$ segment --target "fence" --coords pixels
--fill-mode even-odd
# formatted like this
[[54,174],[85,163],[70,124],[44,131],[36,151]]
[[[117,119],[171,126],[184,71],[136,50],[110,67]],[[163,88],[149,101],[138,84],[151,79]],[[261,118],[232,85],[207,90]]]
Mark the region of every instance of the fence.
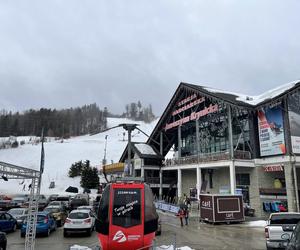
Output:
[[[191,156],[181,157],[177,159],[176,158],[170,159],[166,159],[165,161],[165,165],[168,166],[179,165],[190,164],[194,164],[207,162],[223,160],[229,160],[230,158],[230,154],[228,150],[225,151],[208,153],[202,153],[198,155]],[[248,151],[235,150],[234,153],[234,158],[239,159],[251,159],[251,153]]]

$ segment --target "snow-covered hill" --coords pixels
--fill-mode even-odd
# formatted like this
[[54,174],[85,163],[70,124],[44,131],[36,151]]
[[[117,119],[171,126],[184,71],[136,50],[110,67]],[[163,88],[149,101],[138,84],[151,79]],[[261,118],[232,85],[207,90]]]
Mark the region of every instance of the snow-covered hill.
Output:
[[[91,136],[88,135],[76,137],[66,140],[62,143],[59,141],[52,140],[44,144],[45,150],[45,168],[42,180],[42,193],[50,194],[51,193],[61,193],[70,185],[79,187],[80,178],[68,178],[68,171],[72,163],[82,160],[90,160],[91,166],[100,166],[104,155],[105,137],[107,134],[107,151],[106,158],[108,163],[112,161],[117,163],[127,144],[127,132],[123,141],[124,129],[119,127],[108,131]],[[41,144],[36,145],[26,144],[16,148],[0,150],[0,160],[9,163],[34,169],[39,169]],[[0,193],[21,193],[23,186],[22,181],[10,180],[6,182],[0,179]],[[112,127],[122,123],[135,123],[129,119],[108,118],[108,127]],[[148,124],[138,122],[139,128],[148,134],[152,132],[158,120]],[[147,140],[146,136],[136,130],[132,134],[132,141],[143,142]],[[56,188],[48,189],[50,182],[55,180]],[[27,187],[30,182],[28,179],[25,183]]]

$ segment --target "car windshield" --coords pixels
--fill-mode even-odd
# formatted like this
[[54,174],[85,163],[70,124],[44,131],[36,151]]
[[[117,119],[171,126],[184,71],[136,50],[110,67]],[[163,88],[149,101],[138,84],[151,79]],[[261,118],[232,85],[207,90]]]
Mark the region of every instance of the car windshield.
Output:
[[67,197],[57,197],[57,199],[55,200],[60,201],[69,201],[69,198]]
[[20,209],[12,209],[8,211],[11,215],[15,216],[16,215],[22,215],[24,210]]
[[43,215],[38,215],[37,217],[37,221],[40,222],[41,222],[47,217]]
[[79,207],[76,209],[81,210],[90,210],[92,208],[88,207]]
[[89,214],[88,213],[80,212],[73,212],[75,213],[71,213],[69,216],[70,219],[85,219],[89,217]]
[[62,203],[60,202],[54,201],[49,204],[53,205],[60,205]]
[[22,197],[17,197],[12,199],[15,201],[24,201],[26,199]]
[[45,208],[45,211],[47,211],[51,213],[56,213],[60,212],[59,208]]
[[272,225],[279,224],[297,224],[300,220],[300,214],[273,214],[270,220],[270,224]]

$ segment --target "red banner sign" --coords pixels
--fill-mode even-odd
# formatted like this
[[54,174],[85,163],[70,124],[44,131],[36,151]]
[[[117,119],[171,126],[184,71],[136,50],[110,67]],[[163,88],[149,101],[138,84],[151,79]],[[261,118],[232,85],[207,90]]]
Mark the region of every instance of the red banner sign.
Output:
[[195,100],[190,102],[190,103],[172,112],[172,114],[173,116],[180,113],[193,107],[205,101],[205,98],[203,97],[200,98]]
[[283,166],[281,165],[273,165],[269,166],[264,166],[264,171],[267,172],[282,172],[283,170]]
[[176,127],[193,120],[197,120],[201,117],[211,113],[217,112],[219,108],[218,105],[218,104],[213,105],[211,104],[210,106],[205,108],[202,110],[197,112],[193,112],[188,116],[171,123],[165,125],[165,131],[172,128]]

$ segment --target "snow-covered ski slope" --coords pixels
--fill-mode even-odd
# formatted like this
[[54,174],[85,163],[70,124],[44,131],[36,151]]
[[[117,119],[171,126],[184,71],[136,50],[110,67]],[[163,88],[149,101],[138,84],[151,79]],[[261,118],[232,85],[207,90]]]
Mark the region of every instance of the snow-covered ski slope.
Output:
[[[91,166],[100,166],[104,156],[105,138],[107,134],[107,149],[106,158],[108,163],[118,161],[126,146],[127,142],[127,132],[125,135],[125,140],[123,140],[124,129],[120,127],[105,132],[90,136],[88,135],[70,138],[62,143],[53,139],[51,141],[44,144],[45,152],[45,168],[42,180],[42,193],[48,194],[55,193],[61,194],[70,185],[79,187],[80,178],[68,178],[68,171],[72,163],[82,160],[90,160]],[[0,160],[9,163],[34,169],[39,169],[40,160],[41,144],[35,145],[27,144],[14,148],[0,150]],[[0,179],[0,194],[5,193],[13,194],[18,193],[22,193],[23,186],[26,185],[26,189],[29,184],[29,180],[22,184],[22,180],[10,180],[6,182]],[[141,122],[136,122],[127,119],[113,118],[108,118],[108,127],[112,127],[122,123],[136,123],[140,125],[139,128],[150,135],[158,120],[156,120],[149,124]],[[136,130],[132,134],[132,141],[137,142],[145,142],[148,138]],[[56,187],[53,189],[48,189],[50,181],[55,181]]]

